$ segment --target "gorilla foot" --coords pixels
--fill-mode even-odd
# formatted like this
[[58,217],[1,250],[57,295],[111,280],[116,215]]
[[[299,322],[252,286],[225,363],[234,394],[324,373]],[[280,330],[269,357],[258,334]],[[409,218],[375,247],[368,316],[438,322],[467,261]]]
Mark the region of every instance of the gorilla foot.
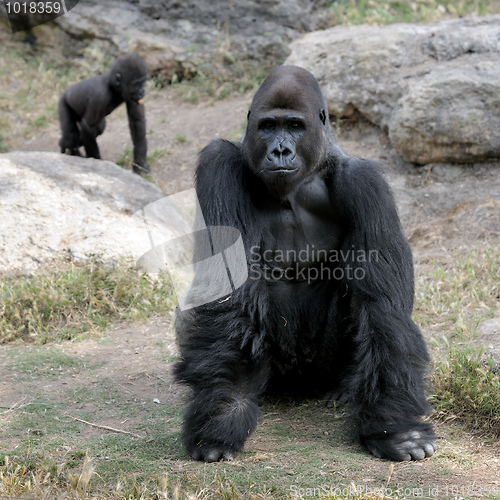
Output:
[[191,457],[195,460],[209,462],[215,462],[223,460],[227,460],[228,461],[233,460],[236,455],[236,451],[230,447],[222,445],[206,445],[202,446],[196,446],[192,447],[189,451]]
[[147,165],[140,165],[136,163],[133,163],[133,172],[140,175],[147,175],[151,173],[150,167]]
[[363,440],[364,445],[375,457],[388,459],[394,461],[403,461],[420,460],[432,456],[436,450],[435,437],[433,431],[418,431],[414,430],[394,434],[378,438],[372,438]]

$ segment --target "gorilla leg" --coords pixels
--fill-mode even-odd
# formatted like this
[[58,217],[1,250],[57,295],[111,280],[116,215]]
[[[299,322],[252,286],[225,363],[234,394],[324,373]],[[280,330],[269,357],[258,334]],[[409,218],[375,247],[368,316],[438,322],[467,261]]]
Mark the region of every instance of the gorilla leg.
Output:
[[246,440],[255,430],[260,412],[257,399],[264,390],[268,375],[267,363],[248,359],[248,353],[243,353],[238,343],[228,338],[209,340],[214,329],[214,318],[206,323],[212,323],[211,332],[199,327],[209,318],[203,318],[200,314],[188,329],[185,322],[182,327],[183,333],[187,333],[189,341],[180,344],[182,361],[177,364],[175,370],[177,380],[187,383],[193,390],[191,401],[185,417],[183,429],[183,439],[187,450],[192,458],[209,462],[233,458],[243,447]]
[[78,148],[72,148],[74,149],[70,149],[70,155],[74,156],[78,156],[80,157],[82,156],[81,153]]
[[103,134],[104,131],[106,126],[106,120],[104,117],[96,126],[95,128],[96,132],[96,137],[97,137]]
[[240,366],[240,370],[233,368],[232,381],[214,380],[208,387],[195,386],[191,403],[185,416],[183,431],[183,439],[188,452],[194,459],[212,462],[224,459],[232,459],[243,447],[246,440],[255,430],[260,412],[257,401],[265,381],[263,370],[256,367]]
[[67,104],[63,95],[60,99],[58,109],[61,129],[62,131],[62,137],[59,142],[60,149],[63,154],[69,149],[71,155],[77,156],[81,156],[79,149],[83,144],[80,130],[77,123],[77,117],[73,110]]
[[103,119],[94,126],[90,126],[83,120],[81,121],[82,137],[82,142],[85,149],[86,155],[89,158],[93,158],[100,159],[100,153],[99,148],[95,139],[104,132],[107,120]]

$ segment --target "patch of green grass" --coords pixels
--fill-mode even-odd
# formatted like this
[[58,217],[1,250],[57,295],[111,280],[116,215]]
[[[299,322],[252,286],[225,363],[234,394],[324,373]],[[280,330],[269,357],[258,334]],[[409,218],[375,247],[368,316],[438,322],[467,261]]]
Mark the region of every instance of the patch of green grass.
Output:
[[180,133],[175,135],[174,140],[182,144],[187,142],[187,138],[185,134],[184,133]]
[[459,338],[470,339],[474,337],[478,324],[485,319],[493,316],[500,296],[500,250],[496,248],[479,248],[479,249],[461,256],[454,262],[445,262],[433,261],[429,264],[432,268],[425,273],[419,273],[416,290],[415,320],[421,325],[434,325],[438,324],[448,336],[450,331]]
[[161,275],[156,279],[139,272],[125,264],[112,267],[95,264],[82,267],[73,267],[52,273],[18,278],[6,278],[0,286],[0,342],[22,338],[42,343],[59,339],[69,339],[80,333],[89,331],[98,327],[103,329],[111,320],[143,318],[159,312],[170,312],[174,304],[174,296],[167,276]]
[[9,149],[8,145],[4,139],[3,135],[0,132],[0,153],[3,153],[8,151]]
[[495,315],[500,297],[500,252],[498,248],[482,248],[478,246],[477,250],[457,257],[454,261],[431,261],[426,267],[427,273],[420,273],[417,282],[415,316],[417,323],[426,327],[430,327],[443,334],[444,343],[435,341],[433,347],[437,359],[441,360],[432,375],[433,404],[438,411],[437,417],[450,418],[458,418],[475,428],[480,429],[494,435],[500,435],[500,384],[497,376],[493,373],[491,364],[480,348],[469,347],[476,335],[478,325],[486,319]]
[[[117,498],[107,494],[117,482],[122,482],[122,487],[128,483],[135,483],[152,495],[146,498],[154,498],[156,473],[161,469],[164,458],[179,460],[185,458],[179,437],[181,409],[166,405],[152,408],[150,412],[142,406],[144,421],[131,428],[145,437],[138,437],[102,429],[90,433],[94,428],[74,417],[91,422],[96,422],[95,409],[91,415],[79,408],[78,398],[74,390],[65,394],[51,394],[50,398],[36,398],[16,408],[15,415],[6,411],[7,423],[1,421],[3,428],[8,427],[10,437],[18,439],[18,445],[11,453],[2,455],[2,461],[15,461],[16,465],[0,473],[0,495],[7,492],[12,493],[13,481],[7,481],[5,471],[18,474],[25,468],[28,473],[42,472],[51,478],[44,486],[64,487],[68,491],[75,487],[75,473],[81,468],[85,471],[89,453],[93,458],[92,469],[95,473],[96,491],[101,495],[91,498]],[[123,418],[117,409],[130,405],[123,400],[126,395],[102,390],[102,395],[96,397],[94,389],[86,392],[84,402],[100,405],[98,420]],[[108,407],[100,397],[106,394],[110,399]],[[133,412],[128,411],[125,421],[134,416]],[[173,430],[167,431],[166,426],[173,426]],[[124,427],[118,421],[115,427]]]
[[116,162],[116,164],[120,166],[129,170],[132,170],[133,160],[133,149],[130,147],[126,147],[124,151],[121,156],[120,156]]
[[147,157],[147,161],[149,166],[152,167],[156,166],[162,158],[171,153],[170,152],[170,151],[165,148],[155,148]]
[[45,115],[41,115],[36,118],[36,119],[29,123],[31,124],[36,128],[42,128],[48,126],[48,121]]
[[[0,478],[0,495],[29,493],[36,499],[35,491],[44,492],[47,498],[80,498],[105,499],[130,498],[149,499],[172,498],[281,499],[289,497],[294,488],[324,486],[328,492],[351,487],[348,476],[361,483],[366,474],[365,465],[378,466],[375,476],[381,478],[379,486],[384,486],[388,464],[373,459],[357,445],[350,445],[342,429],[343,421],[328,420],[337,412],[320,406],[316,400],[295,404],[290,401],[264,402],[263,409],[265,416],[257,432],[257,441],[240,454],[234,462],[206,464],[189,460],[181,443],[180,433],[183,411],[182,405],[169,403],[148,406],[138,405],[140,413],[132,411],[129,394],[105,384],[97,387],[81,386],[82,391],[52,392],[48,397],[32,400],[26,405],[0,416],[0,425],[18,442],[15,448],[2,456],[7,462]],[[72,417],[124,429],[142,437],[97,429]],[[277,419],[281,422],[280,436],[272,436],[272,448],[260,450],[260,439],[265,443],[273,434]],[[373,498],[356,494],[351,488],[352,498]],[[82,480],[91,469],[91,480]],[[327,437],[323,431],[326,425],[331,433]],[[340,462],[343,474],[336,474]],[[45,477],[45,483],[32,480]]]
[[85,366],[84,361],[76,357],[68,355],[60,348],[56,346],[51,346],[41,349],[26,349],[11,351],[7,353],[13,359],[10,368],[21,374],[27,374],[33,377],[44,376],[57,376],[62,372],[66,373],[76,371]]
[[[124,151],[121,155],[116,162],[116,164],[128,170],[132,170],[134,157],[133,153],[133,149],[130,147],[126,147]],[[147,155],[147,162],[150,168],[154,168],[164,156],[169,154],[169,151],[165,148],[156,148]],[[148,178],[148,176],[145,177]]]
[[[26,136],[32,133],[33,129],[43,128],[49,125],[49,122],[45,114],[43,114],[33,119],[28,119],[27,127],[25,128],[24,133]],[[34,105],[34,108],[38,107],[38,105]]]
[[437,417],[445,419],[459,419],[463,421],[469,426],[496,437],[500,436],[500,381],[497,375],[492,370],[493,366],[491,360],[486,356],[482,348],[463,347],[449,349],[449,358],[439,364],[433,375],[433,386],[435,394],[431,400],[437,412]]
[[399,22],[427,22],[436,21],[446,16],[452,16],[456,17],[484,15],[488,13],[500,13],[500,8],[498,2],[493,0],[400,0],[385,2],[378,0],[338,0],[333,2],[329,8],[330,19],[331,25],[348,24],[346,25],[369,24],[381,25]]
[[163,361],[170,362],[176,361],[180,358],[176,355],[169,354],[165,355],[164,355],[159,358]]

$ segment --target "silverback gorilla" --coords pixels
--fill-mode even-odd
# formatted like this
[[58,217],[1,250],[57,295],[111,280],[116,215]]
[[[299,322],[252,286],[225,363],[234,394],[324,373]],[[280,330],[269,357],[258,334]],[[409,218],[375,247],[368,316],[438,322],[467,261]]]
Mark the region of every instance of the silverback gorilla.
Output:
[[222,140],[213,141],[201,151],[196,174],[196,191],[207,226],[232,226],[241,232],[247,258],[248,280],[227,297],[177,313],[176,327],[181,359],[176,366],[176,378],[193,389],[183,428],[183,440],[192,458],[209,462],[233,458],[256,427],[259,415],[258,398],[267,390],[305,389],[313,393],[322,392],[329,407],[336,401],[349,403],[358,440],[375,456],[397,461],[422,459],[435,453],[435,437],[431,425],[420,420],[430,409],[425,396],[424,377],[429,358],[422,335],[411,319],[414,289],[412,255],[401,228],[392,194],[376,163],[345,154],[336,143],[318,81],[306,70],[292,66],[276,67],[257,91],[250,108],[246,133],[241,144]]
[[100,154],[96,138],[103,133],[106,123],[105,117],[117,108],[121,103],[126,102],[130,129],[134,148],[134,158],[133,169],[135,173],[141,174],[150,172],[146,159],[147,153],[146,126],[145,113],[143,98],[145,94],[144,85],[149,76],[145,61],[138,54],[128,54],[118,58],[109,72],[86,79],[71,86],[63,93],[60,99],[58,108],[62,137],[59,143],[62,154],[69,150],[71,155],[80,156],[79,147],[84,146],[87,157],[100,158]]

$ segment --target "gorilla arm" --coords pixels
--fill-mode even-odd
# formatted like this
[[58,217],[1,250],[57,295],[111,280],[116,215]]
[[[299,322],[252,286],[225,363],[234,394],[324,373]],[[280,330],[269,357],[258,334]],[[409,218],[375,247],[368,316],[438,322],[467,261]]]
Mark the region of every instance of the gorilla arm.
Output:
[[[421,422],[419,418],[430,412],[430,407],[425,398],[425,372],[429,360],[424,340],[411,318],[413,303],[413,267],[411,251],[404,237],[392,194],[376,163],[352,157],[340,161],[330,187],[331,196],[344,208],[345,226],[348,230],[342,246],[344,255],[356,248],[355,274],[351,278],[345,279],[343,285],[350,297],[353,324],[352,335],[356,346],[355,367],[348,380],[349,397],[360,440],[375,456],[397,461],[422,459],[432,455],[436,449],[435,436],[429,423]],[[343,265],[354,264],[350,258]]]
[[147,163],[147,147],[146,130],[145,105],[137,101],[129,101],[126,102],[130,130],[134,149],[134,161],[133,168],[134,172],[143,174],[151,172]]

